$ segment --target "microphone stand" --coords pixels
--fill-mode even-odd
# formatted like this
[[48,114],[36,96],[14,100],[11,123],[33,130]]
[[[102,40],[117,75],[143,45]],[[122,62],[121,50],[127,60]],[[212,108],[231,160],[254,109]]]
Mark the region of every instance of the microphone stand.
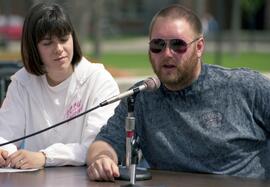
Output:
[[128,114],[126,118],[125,124],[126,136],[126,155],[125,162],[126,162],[125,166],[123,166],[119,167],[120,171],[120,175],[119,179],[125,180],[129,180],[131,184],[125,185],[124,184],[125,187],[132,186],[138,186],[136,185],[135,184],[136,180],[147,180],[151,179],[151,174],[144,168],[140,169],[136,167],[138,163],[139,157],[139,149],[140,151],[139,144],[139,138],[136,138],[135,127],[134,107],[136,94],[132,95],[127,98],[128,110]]

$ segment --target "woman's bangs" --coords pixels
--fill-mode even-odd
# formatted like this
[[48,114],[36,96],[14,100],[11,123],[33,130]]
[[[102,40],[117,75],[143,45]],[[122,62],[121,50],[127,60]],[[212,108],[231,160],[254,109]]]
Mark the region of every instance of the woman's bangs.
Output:
[[56,19],[52,19],[48,20],[44,19],[39,20],[39,21],[36,26],[36,32],[35,30],[37,42],[41,41],[45,36],[55,36],[59,38],[60,38],[69,34],[72,33],[72,29],[69,23],[68,22],[63,20],[64,19],[60,19],[54,18]]

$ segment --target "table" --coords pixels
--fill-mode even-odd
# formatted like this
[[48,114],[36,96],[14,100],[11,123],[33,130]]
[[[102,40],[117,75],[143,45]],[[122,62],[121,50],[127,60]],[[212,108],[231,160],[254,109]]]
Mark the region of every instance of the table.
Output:
[[[97,182],[89,181],[86,172],[86,167],[52,167],[36,171],[31,172],[19,173],[0,173],[0,186],[3,187],[120,187],[118,186],[129,184],[129,181],[120,181],[118,180],[114,182]],[[137,181],[136,185],[145,187],[149,186],[156,187],[154,186],[175,187],[242,187],[263,187],[270,186],[270,180],[262,180],[250,179],[218,175],[200,174],[189,173],[179,172],[157,171],[151,171],[152,175],[152,179],[144,181]]]

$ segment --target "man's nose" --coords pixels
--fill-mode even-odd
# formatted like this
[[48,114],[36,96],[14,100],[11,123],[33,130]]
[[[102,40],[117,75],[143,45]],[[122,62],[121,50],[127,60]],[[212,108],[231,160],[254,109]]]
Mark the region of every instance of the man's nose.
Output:
[[163,55],[170,56],[174,55],[173,54],[173,51],[170,47],[168,43],[167,43],[163,50]]

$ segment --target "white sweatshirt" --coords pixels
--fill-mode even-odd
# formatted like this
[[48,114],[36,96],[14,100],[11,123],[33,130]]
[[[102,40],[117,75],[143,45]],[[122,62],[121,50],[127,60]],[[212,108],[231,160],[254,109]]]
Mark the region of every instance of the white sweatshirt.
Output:
[[[37,76],[30,74],[23,68],[12,76],[12,81],[8,88],[7,95],[0,110],[0,143],[12,140],[35,132],[51,126],[62,121],[96,106],[103,101],[115,95],[119,94],[119,89],[117,84],[109,72],[104,69],[103,65],[99,64],[94,64],[83,58],[81,62],[76,66],[73,74],[66,84],[68,84],[64,100],[63,111],[59,111],[57,115],[54,113],[58,110],[53,110],[49,98],[44,96],[46,92],[47,85],[45,85],[44,76]],[[87,114],[67,123],[45,132],[24,140],[24,149],[31,151],[44,151],[47,157],[46,166],[79,165],[84,165],[86,162],[86,156],[89,145],[92,142],[102,126],[106,123],[108,118],[113,115],[114,109],[118,104],[117,102],[97,109]],[[21,146],[23,142],[15,142],[16,147],[12,144],[2,147],[11,153],[15,151],[17,147]]]

